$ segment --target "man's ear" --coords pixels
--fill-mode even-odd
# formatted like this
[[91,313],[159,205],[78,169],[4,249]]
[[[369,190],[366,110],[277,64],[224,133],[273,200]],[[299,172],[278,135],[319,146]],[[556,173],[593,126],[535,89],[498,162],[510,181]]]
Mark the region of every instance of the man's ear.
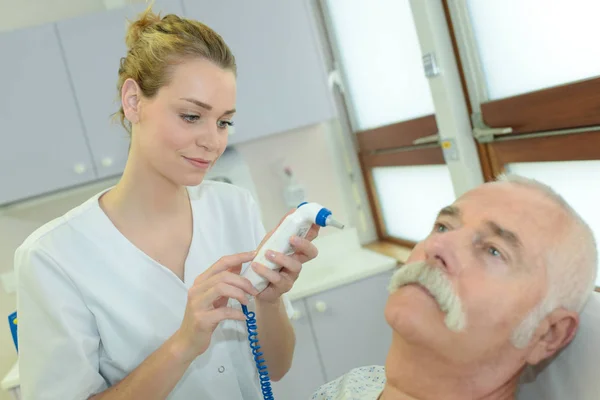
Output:
[[121,92],[121,102],[125,116],[130,123],[134,124],[139,122],[139,105],[141,97],[141,90],[139,86],[135,80],[128,78],[123,84]]
[[579,315],[575,312],[566,310],[561,308],[554,311],[545,318],[539,326],[534,336],[537,340],[526,358],[527,364],[535,365],[544,360],[551,357],[572,341],[579,326]]

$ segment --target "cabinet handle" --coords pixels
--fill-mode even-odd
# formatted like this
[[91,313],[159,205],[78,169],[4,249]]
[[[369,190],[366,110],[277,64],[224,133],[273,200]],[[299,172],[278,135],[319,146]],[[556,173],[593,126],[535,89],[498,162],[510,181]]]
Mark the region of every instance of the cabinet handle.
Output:
[[326,311],[327,309],[327,305],[326,303],[322,301],[319,301],[315,303],[315,308],[318,312],[322,313]]
[[296,310],[292,315],[291,319],[294,320],[298,320],[302,317],[302,313],[300,311]]
[[78,174],[82,174],[86,172],[86,168],[85,164],[79,163],[74,166],[74,172]]
[[113,159],[109,157],[106,157],[102,159],[101,163],[103,167],[108,167],[112,166],[113,163]]

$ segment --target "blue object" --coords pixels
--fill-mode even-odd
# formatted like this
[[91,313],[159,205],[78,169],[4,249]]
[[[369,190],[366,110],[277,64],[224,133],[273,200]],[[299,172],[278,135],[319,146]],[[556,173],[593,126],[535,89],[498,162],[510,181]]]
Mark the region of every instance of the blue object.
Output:
[[17,317],[17,313],[16,311],[14,312],[8,316],[8,320],[9,326],[11,330],[12,335],[16,350],[17,350],[18,353],[18,346],[17,327],[18,321]]
[[[318,213],[315,220],[315,224],[325,228],[327,219],[332,213],[329,209],[325,208],[321,208],[321,209]],[[304,205],[309,203],[308,202],[304,202],[299,204],[297,208],[299,208]]]
[[272,391],[270,379],[265,360],[261,357],[263,353],[258,351],[260,348],[257,337],[257,326],[254,312],[249,312],[247,307],[242,304],[242,310],[246,316],[247,320],[246,322],[248,333],[248,337],[259,375],[262,392],[264,400],[275,400]]
[[332,214],[332,212],[326,208],[322,208],[319,212],[316,217],[315,223],[321,227],[325,227],[326,225],[327,218]]

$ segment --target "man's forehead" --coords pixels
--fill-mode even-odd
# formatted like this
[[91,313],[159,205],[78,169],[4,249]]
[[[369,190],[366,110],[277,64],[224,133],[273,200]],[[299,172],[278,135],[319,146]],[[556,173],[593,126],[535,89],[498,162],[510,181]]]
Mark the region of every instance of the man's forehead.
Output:
[[459,219],[463,221],[467,220],[483,227],[497,235],[505,238],[518,247],[524,247],[533,250],[548,243],[559,229],[559,226],[564,224],[564,214],[557,205],[541,194],[503,183],[502,185],[485,185],[466,193],[451,204],[439,210],[438,218],[444,216]]

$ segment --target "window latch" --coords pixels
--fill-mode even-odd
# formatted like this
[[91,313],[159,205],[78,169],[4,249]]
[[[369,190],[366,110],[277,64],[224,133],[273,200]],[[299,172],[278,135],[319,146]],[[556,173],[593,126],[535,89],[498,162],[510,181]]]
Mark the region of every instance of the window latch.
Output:
[[510,127],[494,128],[487,126],[483,120],[482,114],[479,112],[477,112],[472,114],[473,131],[473,135],[478,142],[483,143],[489,143],[493,141],[496,135],[497,136],[505,135],[513,133],[513,128]]
[[425,144],[440,143],[440,138],[438,133],[431,135],[415,139],[412,143],[414,145],[421,145]]

